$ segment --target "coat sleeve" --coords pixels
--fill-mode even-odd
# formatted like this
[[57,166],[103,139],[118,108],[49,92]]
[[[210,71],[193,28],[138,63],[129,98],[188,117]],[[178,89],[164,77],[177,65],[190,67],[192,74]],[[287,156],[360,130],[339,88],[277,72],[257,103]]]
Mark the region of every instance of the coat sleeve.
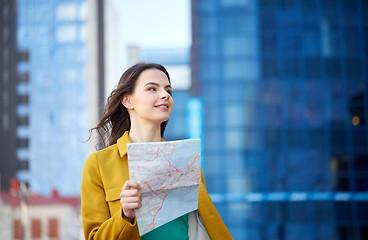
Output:
[[204,179],[203,170],[201,176],[201,183],[199,187],[198,206],[198,211],[200,215],[207,232],[211,239],[212,240],[232,240],[233,238],[230,233],[220,216],[215,207],[207,192]]
[[83,172],[81,188],[81,212],[85,239],[112,239],[131,240],[140,239],[138,228],[135,220],[134,224],[132,224],[122,218],[122,208],[111,216],[107,201],[106,203],[105,191],[98,165],[97,154],[92,154],[86,161]]

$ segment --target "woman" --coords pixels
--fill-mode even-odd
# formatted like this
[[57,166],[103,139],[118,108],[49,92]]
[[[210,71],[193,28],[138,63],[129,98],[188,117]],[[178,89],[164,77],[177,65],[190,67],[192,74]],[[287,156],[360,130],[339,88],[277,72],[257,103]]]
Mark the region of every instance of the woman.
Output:
[[[140,185],[136,182],[129,179],[126,144],[132,142],[161,142],[173,105],[172,92],[169,74],[162,65],[151,63],[138,63],[127,70],[122,76],[117,87],[109,96],[105,112],[96,128],[103,142],[107,147],[92,154],[86,161],[83,172],[81,191],[81,207],[84,232],[86,239],[125,239],[129,240],[142,239],[188,239],[188,214],[180,217],[140,237],[135,216],[135,210],[141,207],[142,201],[140,191]],[[233,239],[209,197],[205,187],[204,179],[202,174],[202,181],[199,188],[198,203],[198,211],[208,234],[211,239]]]

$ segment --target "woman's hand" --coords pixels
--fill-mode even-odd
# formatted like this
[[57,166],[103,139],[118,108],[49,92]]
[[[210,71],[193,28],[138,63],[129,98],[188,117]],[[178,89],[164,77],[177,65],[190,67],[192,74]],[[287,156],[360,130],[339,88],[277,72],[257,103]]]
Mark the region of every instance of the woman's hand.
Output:
[[140,186],[136,181],[132,180],[127,180],[122,188],[122,191],[120,195],[120,200],[123,212],[123,218],[128,221],[132,223],[134,219],[135,215],[135,209],[139,209],[142,205],[142,200],[140,192],[141,187]]

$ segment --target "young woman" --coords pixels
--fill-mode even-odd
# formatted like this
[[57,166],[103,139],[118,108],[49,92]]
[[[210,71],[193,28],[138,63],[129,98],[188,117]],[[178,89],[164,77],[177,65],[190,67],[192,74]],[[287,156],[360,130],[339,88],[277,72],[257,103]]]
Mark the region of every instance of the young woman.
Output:
[[[96,128],[103,142],[107,147],[92,154],[87,160],[84,166],[81,189],[81,207],[84,232],[86,239],[125,239],[129,240],[142,239],[188,239],[188,214],[180,217],[140,237],[134,211],[140,208],[142,204],[139,184],[129,179],[126,144],[133,142],[161,142],[173,105],[172,92],[169,74],[162,65],[151,63],[138,63],[127,70],[122,76],[117,87],[109,96],[104,115]],[[215,208],[207,192],[202,174],[198,197],[198,211],[208,234],[211,239],[225,240],[233,239]]]

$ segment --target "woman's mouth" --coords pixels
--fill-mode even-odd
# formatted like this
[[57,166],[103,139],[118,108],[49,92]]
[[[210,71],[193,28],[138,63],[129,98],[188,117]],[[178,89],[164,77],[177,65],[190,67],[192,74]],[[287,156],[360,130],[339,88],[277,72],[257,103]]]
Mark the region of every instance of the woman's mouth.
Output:
[[155,107],[166,110],[170,108],[169,107],[168,104],[159,104],[161,105],[156,105]]

